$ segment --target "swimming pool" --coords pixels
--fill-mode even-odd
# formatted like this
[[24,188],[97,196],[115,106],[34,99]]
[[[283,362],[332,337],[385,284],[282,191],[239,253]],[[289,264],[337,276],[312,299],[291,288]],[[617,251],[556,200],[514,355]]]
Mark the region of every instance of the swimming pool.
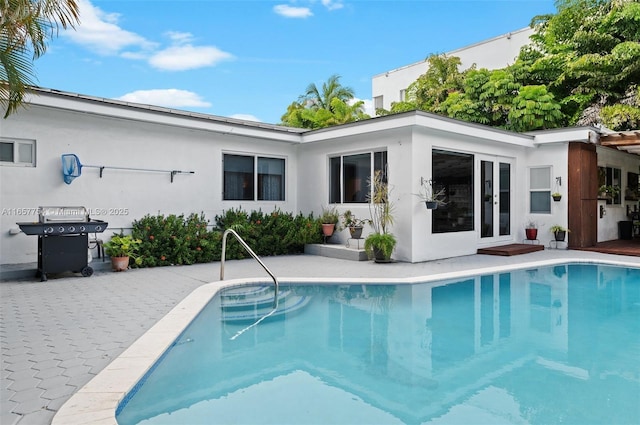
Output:
[[233,287],[216,295],[119,405],[116,419],[123,425],[139,423],[453,423],[637,423],[640,419],[638,400],[640,392],[640,269],[590,264],[563,264],[425,283],[388,285],[283,285],[281,305],[285,312],[243,332],[270,302],[269,284]]

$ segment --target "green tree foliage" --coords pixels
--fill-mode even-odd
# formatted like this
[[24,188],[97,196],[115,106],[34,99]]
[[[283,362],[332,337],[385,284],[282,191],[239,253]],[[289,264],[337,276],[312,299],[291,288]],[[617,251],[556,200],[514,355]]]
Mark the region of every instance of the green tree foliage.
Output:
[[[542,56],[531,63],[530,72],[538,78],[560,102],[569,125],[589,125],[604,122],[600,112],[603,107],[619,105],[640,79],[640,2],[629,0],[562,0],[557,3],[558,13],[534,18],[533,23],[537,25],[536,34],[532,37],[533,47],[541,52]],[[634,109],[640,105],[627,105]]]
[[286,112],[281,118],[281,123],[288,126],[313,129],[342,124],[369,118],[364,112],[363,101],[354,102],[354,94],[353,90],[340,84],[340,76],[333,74],[322,86],[321,90],[313,83],[308,86],[306,92],[296,101],[289,105]]
[[4,118],[15,112],[22,102],[28,86],[34,85],[33,81],[36,77],[33,67],[33,61],[45,53],[48,40],[57,34],[60,28],[65,29],[79,23],[79,10],[76,0],[1,0],[0,5],[0,102],[6,109]]
[[433,111],[438,111],[442,102],[444,102],[449,94],[461,90],[464,79],[464,74],[461,74],[458,69],[461,63],[459,57],[449,57],[445,55],[432,55],[427,58],[427,62],[429,66],[428,70],[416,81],[410,85],[407,91],[408,100],[415,103],[419,109]]
[[560,104],[554,100],[553,94],[548,93],[544,85],[537,86],[526,86],[521,88],[517,96],[513,99],[512,106],[508,114],[509,123],[507,127],[515,131],[527,131],[531,129],[552,128],[561,126],[563,119],[563,115],[560,109]]
[[380,115],[418,109],[459,119],[519,131],[528,131],[570,125],[590,125],[601,123],[614,130],[632,129],[638,123],[636,118],[640,113],[640,99],[636,92],[640,79],[640,2],[629,0],[559,0],[556,4],[558,13],[534,17],[531,24],[535,29],[530,44],[522,49],[514,64],[499,70],[477,69],[473,68],[459,72],[460,59],[443,55],[428,57],[429,69],[408,88],[408,97],[404,102],[394,103],[389,111],[376,111]]

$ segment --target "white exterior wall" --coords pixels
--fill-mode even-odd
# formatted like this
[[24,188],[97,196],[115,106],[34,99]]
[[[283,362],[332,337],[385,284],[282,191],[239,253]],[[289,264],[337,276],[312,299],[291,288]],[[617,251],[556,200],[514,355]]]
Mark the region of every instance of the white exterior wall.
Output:
[[[231,208],[272,211],[275,207],[287,212],[319,213],[329,200],[329,160],[331,156],[386,150],[395,222],[391,229],[398,242],[393,258],[399,261],[417,262],[473,254],[479,247],[523,242],[524,224],[528,217],[539,222],[539,242],[548,247],[552,236],[548,229],[555,224],[567,226],[568,141],[593,142],[595,133],[589,129],[565,129],[524,135],[466,123],[422,112],[411,112],[313,131],[249,124],[243,125],[217,117],[187,116],[180,112],[149,110],[84,99],[70,100],[68,95],[46,95],[47,101],[32,105],[2,121],[2,138],[36,140],[36,167],[0,166],[0,246],[0,264],[36,262],[37,258],[37,237],[16,233],[18,221],[38,221],[37,206],[84,206],[92,210],[91,218],[109,221],[109,229],[100,237],[106,241],[114,232],[129,231],[132,221],[147,215],[204,213],[209,220]],[[474,154],[476,174],[481,158],[498,162],[503,158],[512,164],[511,234],[489,240],[480,237],[480,203],[476,201],[474,231],[432,234],[431,213],[414,194],[419,192],[421,178],[432,179],[432,152],[433,148]],[[223,174],[222,157],[224,153],[258,155],[286,158],[286,201],[222,201]],[[529,169],[533,166],[551,166],[551,192],[555,191],[555,178],[561,176],[563,201],[551,203],[551,214],[529,214]],[[96,168],[84,168],[81,176],[68,185],[63,182],[60,156],[65,153],[76,153],[82,162],[90,165],[192,171],[196,174],[178,174],[170,183],[170,174],[106,169],[101,179]],[[605,148],[598,148],[599,165],[621,167],[624,190],[628,171],[638,172],[640,157]],[[598,223],[598,240],[617,239],[617,221],[627,219],[625,204],[607,207],[607,214]],[[360,219],[370,218],[368,204],[345,203],[337,206],[340,212],[350,209]],[[343,229],[331,242],[346,243],[349,231]],[[474,199],[479,199],[480,189],[476,182]]]
[[[458,56],[461,60],[460,70],[465,70],[476,64],[477,68],[498,69],[514,63],[516,58],[519,54],[521,47],[529,43],[529,36],[534,33],[531,28],[525,28],[446,53],[449,56]],[[400,98],[400,91],[405,89],[427,71],[428,67],[425,60],[376,75],[372,79],[372,98],[383,96],[383,108],[389,110],[393,102],[404,100]]]
[[[322,208],[328,206],[329,194],[329,158],[338,155],[348,155],[376,151],[387,150],[390,183],[393,187],[390,194],[395,206],[394,213],[395,223],[390,231],[400,240],[409,237],[411,221],[410,211],[404,205],[406,194],[402,189],[409,182],[411,168],[406,166],[410,154],[411,132],[405,127],[384,130],[383,127],[377,126],[354,135],[340,136],[341,131],[327,132],[326,139],[305,143],[300,146],[299,166],[301,171],[301,180],[299,184],[298,203],[300,210],[313,212],[318,216]],[[348,209],[359,219],[370,219],[369,204],[359,203],[333,204],[341,214]],[[399,243],[393,258],[403,261],[411,261],[410,247]],[[339,233],[333,236],[331,242],[346,243],[349,236],[348,229],[342,229]],[[362,237],[365,238],[372,228],[365,226]],[[364,241],[360,241],[360,246],[364,247]],[[357,244],[356,240],[351,243]]]
[[[36,210],[38,206],[84,206],[92,210],[91,218],[106,220],[110,228],[99,237],[106,241],[115,232],[130,229],[131,223],[147,214],[179,214],[202,213],[211,221],[224,210],[241,206],[246,210],[272,211],[276,207],[289,212],[296,212],[297,166],[296,146],[288,142],[222,134],[204,131],[35,106],[31,106],[26,110],[21,110],[2,122],[2,137],[36,140],[36,167],[0,166],[1,197],[0,238],[1,264],[33,262],[37,261],[37,237],[11,233],[12,229],[19,229],[15,222],[38,221]],[[224,152],[273,156],[286,158],[286,200],[280,202],[222,201],[222,156]],[[97,168],[82,168],[82,174],[69,185],[64,183],[61,168],[61,154],[75,153],[83,164],[152,169],[194,171],[195,174],[177,174],[171,184],[170,174],[106,169],[101,179]],[[18,214],[14,210],[23,208],[30,214]]]
[[[538,224],[538,239],[546,248],[550,247],[549,241],[555,240],[554,236],[550,231],[551,226],[558,225],[568,228],[568,143],[550,143],[541,145],[536,149],[526,152],[525,159],[525,168],[521,169],[523,184],[523,196],[519,198],[524,210],[523,220],[518,224],[517,233],[517,242],[522,242],[525,238],[524,226],[530,218]],[[551,201],[551,214],[530,214],[529,188],[530,168],[534,166],[546,166],[551,167],[551,194],[556,190],[555,184],[557,176],[561,178],[561,185],[557,189],[563,195],[560,202]],[[557,248],[566,248],[568,244],[559,244]],[[567,233],[566,242],[571,237],[571,233]]]

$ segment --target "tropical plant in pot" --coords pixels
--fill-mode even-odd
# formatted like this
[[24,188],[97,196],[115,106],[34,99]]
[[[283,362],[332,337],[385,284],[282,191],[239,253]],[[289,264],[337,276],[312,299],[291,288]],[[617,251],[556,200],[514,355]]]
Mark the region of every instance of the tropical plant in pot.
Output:
[[130,260],[132,257],[137,265],[142,265],[142,257],[138,256],[138,251],[142,242],[140,239],[135,239],[130,235],[118,234],[114,234],[110,240],[104,244],[105,253],[111,258],[113,271],[122,271],[128,269]]
[[529,240],[537,240],[538,227],[536,222],[532,220],[529,220],[525,225],[525,231],[526,239]]
[[393,223],[393,206],[389,198],[389,187],[382,172],[377,170],[370,182],[371,189],[369,197],[369,207],[371,218],[369,221],[374,231],[366,237],[364,246],[368,256],[378,262],[389,262],[397,241],[394,235],[389,232],[389,228]]
[[332,236],[334,232],[339,221],[339,213],[335,207],[322,207],[322,212],[320,218],[321,223],[324,236],[328,237]]
[[565,240],[566,236],[566,234],[571,231],[569,229],[559,225],[554,225],[550,227],[550,232],[554,234],[555,240],[561,242]]
[[350,210],[346,210],[342,215],[342,223],[349,231],[351,239],[361,239],[361,237],[364,225],[370,222],[369,220],[365,219],[358,219]]
[[437,209],[438,206],[446,205],[445,199],[446,195],[446,190],[444,187],[436,189],[435,187],[435,183],[432,179],[427,180],[421,177],[421,185],[419,193],[415,194],[417,196],[424,202],[427,209]]

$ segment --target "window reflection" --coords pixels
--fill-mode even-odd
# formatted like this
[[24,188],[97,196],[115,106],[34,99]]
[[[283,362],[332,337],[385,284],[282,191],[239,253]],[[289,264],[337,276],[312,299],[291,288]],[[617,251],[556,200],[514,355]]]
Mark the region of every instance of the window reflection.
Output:
[[433,233],[441,233],[474,230],[473,191],[473,155],[434,149],[432,154],[434,187],[435,191],[445,188],[446,192],[446,205],[438,207],[432,214],[432,225]]

